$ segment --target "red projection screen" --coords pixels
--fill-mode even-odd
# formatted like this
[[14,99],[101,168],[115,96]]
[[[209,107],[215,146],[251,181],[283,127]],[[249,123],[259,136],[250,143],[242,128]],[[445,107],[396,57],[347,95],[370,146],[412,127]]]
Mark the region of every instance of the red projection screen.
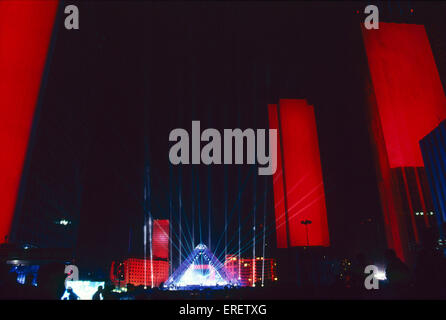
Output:
[[[282,175],[282,159],[280,149],[280,145],[278,142],[277,151],[277,167],[276,171],[273,176],[273,180],[274,206],[276,227],[277,247],[280,248],[288,248],[287,241],[287,223],[285,218],[285,214],[284,187]],[[276,103],[268,105],[269,120],[269,124],[271,129],[278,129],[279,126],[278,121],[278,112]],[[278,130],[278,138],[280,133]]]
[[[388,243],[389,247],[393,248],[401,258],[407,260],[410,255],[408,245],[408,235],[409,221],[413,221],[414,212],[403,212],[404,190],[399,190],[394,172],[394,168],[415,167],[424,167],[419,141],[436,127],[440,122],[446,118],[446,101],[443,89],[425,29],[422,25],[398,24],[394,23],[380,23],[380,30],[367,30],[363,28],[363,36],[371,78],[370,102],[371,132],[375,146],[380,174],[379,187]],[[416,229],[414,229],[416,239]]]
[[[303,99],[281,99],[278,105],[268,105],[270,129],[278,129],[279,143],[278,142],[277,170],[273,176],[277,242],[277,248],[283,248],[301,246],[330,246],[324,191],[316,124],[313,106],[308,105],[307,101]],[[311,224],[305,225],[300,222],[310,220]]]
[[170,227],[169,220],[159,220],[155,219],[153,226],[152,239],[153,259],[169,259],[169,229]]
[[446,101],[443,89],[424,26],[418,25],[387,23],[380,23],[380,29],[370,31],[363,29],[363,33],[368,62],[385,142],[390,168],[424,166],[420,148],[419,141],[436,127],[440,122],[446,118]]
[[19,185],[25,157],[36,104],[58,4],[58,1],[39,1],[8,0],[0,2],[0,143],[1,147],[0,158],[0,236],[2,241],[9,234],[16,202]]

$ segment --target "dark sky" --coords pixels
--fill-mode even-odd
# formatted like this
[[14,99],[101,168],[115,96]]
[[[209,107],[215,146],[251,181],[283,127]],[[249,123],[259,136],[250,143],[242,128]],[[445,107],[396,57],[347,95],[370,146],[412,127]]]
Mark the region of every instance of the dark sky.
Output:
[[[169,218],[169,194],[174,198],[174,240],[178,243],[178,185],[182,185],[184,212],[183,241],[190,243],[190,236],[184,229],[191,228],[194,214],[196,245],[200,236],[200,221],[203,241],[207,244],[208,212],[212,215],[212,247],[216,246],[223,233],[225,202],[231,219],[227,238],[237,240],[238,217],[240,213],[243,244],[251,240],[252,214],[255,209],[258,229],[266,207],[269,227],[273,222],[271,178],[257,176],[255,166],[169,166],[169,131],[178,127],[190,130],[192,120],[200,120],[202,128],[267,128],[267,103],[277,103],[280,98],[305,98],[315,106],[325,187],[331,242],[336,250],[349,253],[372,249],[382,243],[382,220],[365,110],[366,98],[364,90],[367,68],[359,25],[365,15],[361,13],[365,5],[360,2],[314,3],[301,2],[267,3],[191,3],[111,2],[80,2],[80,31],[67,31],[59,24],[33,148],[20,219],[19,238],[46,246],[73,245],[65,240],[68,231],[56,230],[51,221],[57,218],[70,217],[79,231],[74,244],[79,260],[107,264],[111,260],[142,253],[144,166],[149,164],[151,195],[150,209],[154,218]],[[440,40],[442,5],[414,5],[416,16],[407,13],[412,3],[399,2],[381,9],[382,20],[425,22],[443,82],[446,66],[444,39]],[[271,226],[268,231],[269,254],[274,254],[275,235]],[[376,222],[364,230],[360,223],[370,217]],[[230,249],[235,249],[239,242],[232,241]],[[269,194],[264,198],[265,187]]]

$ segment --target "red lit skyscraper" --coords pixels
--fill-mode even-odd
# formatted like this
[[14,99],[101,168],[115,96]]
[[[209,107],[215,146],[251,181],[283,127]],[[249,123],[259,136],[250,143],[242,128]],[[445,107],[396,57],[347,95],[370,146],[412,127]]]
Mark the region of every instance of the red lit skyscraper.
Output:
[[57,8],[59,1],[0,1],[0,19],[1,23],[0,34],[0,142],[2,148],[0,155],[0,215],[0,237],[1,241],[9,234],[16,204],[18,191],[23,169],[37,101]]
[[302,99],[281,99],[278,105],[269,105],[269,120],[271,129],[278,129],[277,169],[273,177],[275,210],[277,238],[277,247],[284,248],[298,246],[330,246],[326,212],[325,197],[316,124],[313,106],[308,105],[307,101]]
[[152,241],[152,253],[154,259],[169,259],[169,220],[153,220]]
[[134,285],[158,286],[169,278],[169,228],[170,224],[169,220],[161,220],[155,219],[153,220],[152,239],[152,253],[153,259],[146,259],[130,258],[121,263],[115,262],[112,263],[110,275],[113,282],[117,285],[125,286],[126,284],[130,283]]
[[418,142],[446,117],[446,100],[424,25],[417,25],[386,23],[380,23],[380,30],[363,30],[363,36],[370,72],[371,84],[369,84],[370,124],[372,139],[375,146],[376,161],[378,169],[378,180],[388,245],[396,251],[400,258],[410,259],[413,246],[419,241],[420,226],[429,226],[432,222],[425,215],[423,223],[419,223],[416,213],[430,211],[432,206],[425,176],[423,160]]

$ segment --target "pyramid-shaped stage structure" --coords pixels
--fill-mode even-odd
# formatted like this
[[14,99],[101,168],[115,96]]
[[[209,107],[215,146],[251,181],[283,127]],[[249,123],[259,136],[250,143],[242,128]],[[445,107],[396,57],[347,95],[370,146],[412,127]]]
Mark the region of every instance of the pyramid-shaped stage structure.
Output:
[[179,267],[169,278],[164,285],[165,288],[173,287],[180,288],[201,286],[202,287],[213,287],[231,285],[237,285],[239,281],[229,278],[227,273],[225,267],[204,244],[198,244],[191,254],[187,257]]

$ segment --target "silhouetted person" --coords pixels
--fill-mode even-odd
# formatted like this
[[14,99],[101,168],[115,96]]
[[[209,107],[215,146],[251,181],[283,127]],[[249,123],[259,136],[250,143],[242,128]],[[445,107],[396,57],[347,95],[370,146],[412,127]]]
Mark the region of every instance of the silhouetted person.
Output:
[[97,290],[94,295],[93,294],[92,300],[102,300],[101,297],[101,296],[103,292],[103,287],[101,286],[99,286]]
[[79,300],[79,296],[75,293],[74,292],[72,288],[71,287],[67,289],[68,295],[68,300]]
[[102,295],[104,300],[117,300],[116,296],[113,292],[113,291],[115,288],[115,286],[111,283],[106,283],[105,286],[104,291],[103,289]]

